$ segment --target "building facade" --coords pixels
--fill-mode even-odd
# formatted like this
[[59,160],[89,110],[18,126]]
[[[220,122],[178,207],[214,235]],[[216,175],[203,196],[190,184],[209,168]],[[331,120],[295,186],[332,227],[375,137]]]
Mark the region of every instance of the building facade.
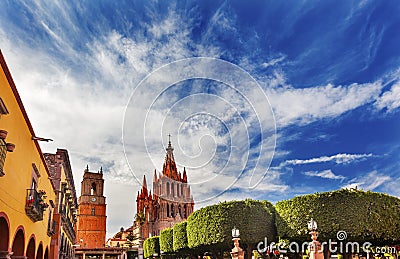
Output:
[[0,50],[0,180],[0,258],[29,258],[46,259],[50,258],[51,238],[55,233],[53,216],[56,200],[53,183],[49,178],[50,174],[40,147],[38,141],[43,139],[36,136],[3,56]]
[[66,149],[57,149],[56,154],[45,153],[44,155],[47,166],[48,166],[51,177],[50,178],[55,188],[56,197],[53,217],[53,221],[55,225],[54,230],[54,234],[51,239],[50,258],[58,259],[66,259],[75,258],[74,253],[74,247],[76,235],[75,231],[75,227],[77,219],[77,212],[78,206],[76,193],[72,171],[68,153]]
[[84,172],[83,179],[81,183],[81,195],[79,198],[79,208],[77,220],[77,231],[76,240],[80,250],[82,248],[87,249],[104,248],[106,240],[106,199],[103,194],[104,188],[104,181],[102,168],[98,173],[89,172],[89,168],[87,167]]
[[149,237],[159,235],[160,231],[184,220],[194,211],[194,201],[192,196],[190,187],[187,181],[187,174],[184,167],[183,173],[178,172],[175,161],[171,141],[169,141],[161,175],[157,175],[156,171],[154,172],[153,185],[153,195],[147,188],[146,176],[144,176],[141,190],[138,192],[136,201],[137,203],[137,212],[136,221],[143,221],[138,224],[141,226],[140,235],[143,240]]

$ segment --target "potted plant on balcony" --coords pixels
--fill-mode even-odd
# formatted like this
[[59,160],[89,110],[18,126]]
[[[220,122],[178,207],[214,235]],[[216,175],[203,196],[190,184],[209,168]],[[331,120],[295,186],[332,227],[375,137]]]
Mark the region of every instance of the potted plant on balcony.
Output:
[[45,199],[47,196],[46,197],[46,192],[44,190],[40,190],[39,189],[38,194],[41,199]]
[[9,152],[13,152],[15,148],[15,144],[11,143],[6,143],[7,151]]
[[4,139],[2,140],[6,139],[8,132],[5,130],[0,130],[0,139]]

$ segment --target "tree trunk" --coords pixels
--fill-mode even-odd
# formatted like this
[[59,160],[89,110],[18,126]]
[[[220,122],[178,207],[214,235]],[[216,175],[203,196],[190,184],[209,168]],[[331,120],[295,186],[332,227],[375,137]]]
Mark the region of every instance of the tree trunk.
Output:
[[247,246],[245,258],[247,259],[251,259],[252,257],[253,245],[250,244],[248,245]]
[[331,257],[331,253],[329,248],[328,245],[324,245],[324,252],[323,250],[324,254],[324,259],[330,259]]

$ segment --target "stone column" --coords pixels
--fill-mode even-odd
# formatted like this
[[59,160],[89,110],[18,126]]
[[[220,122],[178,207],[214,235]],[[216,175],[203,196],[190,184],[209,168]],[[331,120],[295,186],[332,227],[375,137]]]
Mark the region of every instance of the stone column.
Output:
[[231,252],[231,255],[232,259],[244,259],[244,253],[243,249],[239,246],[239,242],[240,238],[233,238],[234,243],[234,247]]

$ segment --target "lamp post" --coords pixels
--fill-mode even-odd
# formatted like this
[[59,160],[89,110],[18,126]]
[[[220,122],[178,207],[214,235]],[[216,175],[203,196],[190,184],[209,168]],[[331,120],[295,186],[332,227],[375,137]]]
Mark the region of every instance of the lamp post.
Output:
[[232,230],[232,236],[234,243],[234,247],[231,252],[231,255],[232,259],[244,259],[244,252],[242,248],[240,248],[239,244],[240,236],[239,238],[240,234],[239,229],[238,230],[235,226]]
[[317,223],[312,217],[311,219],[308,223],[308,229],[310,232],[312,241],[310,242],[308,247],[309,251],[309,259],[324,259],[324,256],[322,247],[319,241],[317,241],[318,234],[317,230],[318,228]]

